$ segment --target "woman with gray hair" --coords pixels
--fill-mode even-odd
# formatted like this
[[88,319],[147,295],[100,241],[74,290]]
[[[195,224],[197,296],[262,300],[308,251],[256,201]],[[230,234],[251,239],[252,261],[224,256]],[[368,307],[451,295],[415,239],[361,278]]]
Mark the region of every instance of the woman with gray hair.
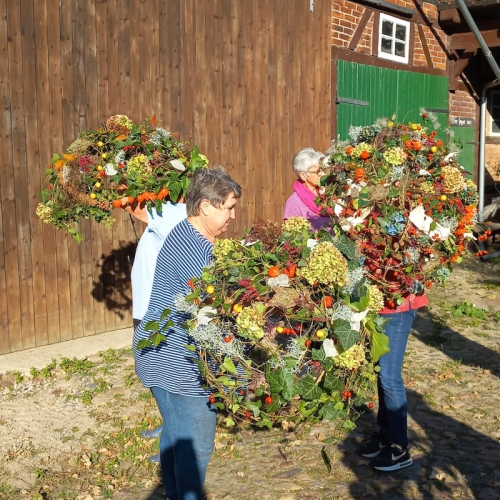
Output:
[[[201,276],[202,271],[211,261],[213,247],[216,237],[225,232],[235,215],[235,206],[241,195],[241,187],[226,174],[215,170],[202,169],[194,173],[192,182],[186,193],[187,218],[175,226],[167,236],[158,255],[150,300],[146,314],[136,329],[133,340],[136,372],[144,386],[150,388],[159,408],[163,421],[160,443],[160,459],[162,474],[167,496],[171,500],[202,500],[206,471],[214,446],[216,419],[216,407],[209,402],[210,392],[196,362],[196,344],[184,328],[190,315],[176,309],[176,299],[190,293],[190,283],[193,278]],[[148,338],[151,333],[151,325],[156,323],[167,338],[155,347],[137,348],[138,342]]]
[[285,220],[291,217],[303,217],[309,220],[314,230],[318,230],[326,225],[330,222],[330,218],[319,215],[319,209],[315,202],[318,192],[321,176],[323,173],[322,165],[325,155],[311,148],[305,148],[298,152],[293,161],[293,169],[299,179],[293,185],[294,192],[288,199],[286,203],[283,218]]

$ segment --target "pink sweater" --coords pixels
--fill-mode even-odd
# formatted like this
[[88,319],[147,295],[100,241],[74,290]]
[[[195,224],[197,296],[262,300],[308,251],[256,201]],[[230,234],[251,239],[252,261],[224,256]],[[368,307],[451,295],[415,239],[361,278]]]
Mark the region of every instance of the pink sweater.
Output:
[[288,199],[285,206],[283,220],[285,220],[291,217],[302,217],[308,219],[314,230],[318,230],[326,226],[330,223],[330,218],[321,216],[315,213],[304,204],[296,192],[294,192]]

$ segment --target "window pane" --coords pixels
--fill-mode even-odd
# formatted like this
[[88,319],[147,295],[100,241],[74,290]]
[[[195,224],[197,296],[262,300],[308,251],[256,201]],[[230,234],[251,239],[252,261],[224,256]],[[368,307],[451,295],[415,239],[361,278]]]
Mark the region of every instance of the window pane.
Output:
[[392,39],[382,38],[381,43],[381,50],[382,52],[392,54]]
[[395,45],[395,55],[396,55],[400,57],[405,57],[406,44],[400,42],[396,42]]
[[492,132],[495,133],[500,133],[500,119],[499,119],[492,121]]
[[392,22],[387,20],[383,20],[382,25],[382,35],[393,36],[393,24]]
[[402,40],[406,40],[406,27],[401,25],[396,25],[395,36],[397,39]]

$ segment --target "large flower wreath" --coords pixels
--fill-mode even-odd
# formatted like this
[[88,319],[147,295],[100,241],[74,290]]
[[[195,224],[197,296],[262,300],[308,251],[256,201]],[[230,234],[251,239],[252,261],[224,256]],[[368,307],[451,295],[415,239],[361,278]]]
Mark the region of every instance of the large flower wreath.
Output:
[[41,201],[37,208],[37,214],[42,221],[66,230],[80,242],[81,236],[78,230],[78,220],[82,217],[110,225],[115,222],[111,208],[136,203],[143,203],[149,206],[156,205],[157,210],[161,211],[162,200],[168,198],[175,202],[181,193],[187,189],[193,170],[208,166],[208,160],[195,145],[177,140],[177,135],[159,126],[155,117],[149,118],[139,125],[135,124],[125,115],[111,116],[101,128],[82,131],[64,155],[54,154],[50,166],[47,170],[47,186],[41,193]]
[[457,152],[449,149],[437,136],[437,130],[428,131],[428,126],[435,122],[435,117],[424,112],[421,123],[396,123],[390,120],[380,120],[373,125],[362,127],[351,127],[349,142],[334,145],[328,159],[328,175],[324,180],[324,191],[318,201],[324,215],[329,215],[335,228],[355,244],[362,254],[367,277],[380,288],[384,296],[386,308],[395,309],[408,297],[420,295],[434,283],[443,283],[449,275],[453,264],[460,262],[467,238],[472,236],[472,227],[476,218],[478,197],[476,185],[464,176],[468,173],[455,160]]
[[[259,426],[271,426],[276,422],[288,427],[304,420],[341,419],[347,427],[352,424],[358,408],[370,402],[376,374],[375,363],[388,349],[388,340],[384,333],[385,322],[377,313],[384,303],[379,289],[367,280],[354,244],[342,236],[332,236],[328,231],[312,232],[308,221],[301,218],[292,218],[281,224],[258,220],[242,241],[231,239],[217,239],[214,249],[214,260],[199,279],[193,279],[189,284],[193,290],[189,296],[176,298],[176,309],[191,313],[193,318],[187,326],[190,335],[196,340],[197,348],[194,357],[213,392],[209,400],[229,413],[226,421],[230,426],[239,420],[249,421]],[[151,325],[151,336],[138,347],[142,348],[169,339],[156,325]]]

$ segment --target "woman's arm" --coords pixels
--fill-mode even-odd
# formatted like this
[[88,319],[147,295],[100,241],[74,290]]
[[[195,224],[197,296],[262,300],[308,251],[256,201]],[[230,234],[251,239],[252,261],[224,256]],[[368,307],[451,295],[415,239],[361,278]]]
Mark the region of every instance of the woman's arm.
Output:
[[148,220],[147,209],[145,205],[142,205],[138,203],[133,203],[135,204],[131,205],[128,204],[124,206],[122,204],[122,208],[129,213],[139,220],[147,224],[149,222]]

